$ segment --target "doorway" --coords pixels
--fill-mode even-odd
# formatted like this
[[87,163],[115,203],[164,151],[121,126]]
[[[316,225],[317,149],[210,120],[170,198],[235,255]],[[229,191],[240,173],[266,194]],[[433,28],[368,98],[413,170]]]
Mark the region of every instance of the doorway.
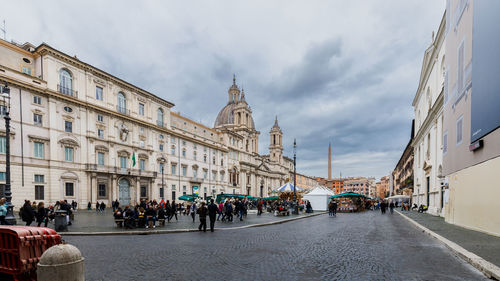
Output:
[[130,205],[130,183],[127,179],[123,178],[119,180],[119,201],[122,206]]

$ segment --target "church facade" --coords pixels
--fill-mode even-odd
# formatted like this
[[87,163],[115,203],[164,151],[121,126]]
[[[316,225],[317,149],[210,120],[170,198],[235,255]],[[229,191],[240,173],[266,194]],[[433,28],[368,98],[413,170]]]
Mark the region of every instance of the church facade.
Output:
[[[251,110],[245,99],[245,93],[237,87],[235,78],[228,91],[228,104],[219,112],[213,127],[203,125],[172,111],[174,104],[151,93],[45,44],[36,47],[28,43],[21,45],[0,40],[0,84],[10,89],[10,106],[11,128],[10,141],[11,179],[13,203],[16,207],[21,206],[25,199],[52,204],[59,199],[74,200],[83,208],[90,202],[102,201],[108,204],[117,198],[123,205],[136,203],[143,198],[173,200],[182,195],[196,194],[201,197],[212,196],[222,193],[246,194],[258,197],[266,197],[275,189],[293,178],[293,161],[283,155],[283,134],[276,120],[269,132],[270,136],[269,154],[259,154],[258,140],[260,133],[255,127]],[[6,142],[5,125],[0,127],[0,194],[5,183]],[[0,114],[6,113],[3,107]]]

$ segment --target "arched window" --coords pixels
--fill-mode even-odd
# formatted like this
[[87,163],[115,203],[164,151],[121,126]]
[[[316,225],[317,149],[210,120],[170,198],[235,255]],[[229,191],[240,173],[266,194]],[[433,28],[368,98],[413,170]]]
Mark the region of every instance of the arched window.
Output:
[[162,109],[160,108],[158,108],[157,113],[157,125],[163,127],[164,121],[163,123],[164,119],[164,113]]
[[118,95],[118,103],[117,108],[120,113],[126,113],[126,99],[125,95],[121,92],[119,92]]
[[59,92],[61,92],[61,93],[73,96],[72,80],[72,76],[70,72],[69,71],[65,69],[61,69],[60,72],[60,79]]

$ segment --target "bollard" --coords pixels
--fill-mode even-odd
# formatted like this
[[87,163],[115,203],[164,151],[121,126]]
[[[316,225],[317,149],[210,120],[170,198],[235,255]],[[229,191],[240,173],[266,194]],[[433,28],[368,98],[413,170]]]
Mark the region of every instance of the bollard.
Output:
[[59,244],[51,247],[43,253],[37,266],[37,277],[39,281],[85,281],[84,272],[84,260],[79,249],[72,245],[66,244]]

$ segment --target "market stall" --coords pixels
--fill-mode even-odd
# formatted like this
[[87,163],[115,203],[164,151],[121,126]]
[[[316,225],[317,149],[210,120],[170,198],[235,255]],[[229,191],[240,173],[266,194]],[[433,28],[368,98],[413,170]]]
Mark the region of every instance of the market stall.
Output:
[[337,208],[338,212],[353,212],[364,211],[365,209],[366,202],[369,198],[364,195],[352,192],[347,192],[341,194],[335,195],[330,197],[330,199],[334,199],[337,203]]
[[324,211],[328,210],[328,205],[331,196],[335,195],[335,193],[331,190],[326,187],[322,186],[317,186],[312,190],[308,193],[303,196],[303,200],[308,200],[311,204],[313,210],[318,211]]

